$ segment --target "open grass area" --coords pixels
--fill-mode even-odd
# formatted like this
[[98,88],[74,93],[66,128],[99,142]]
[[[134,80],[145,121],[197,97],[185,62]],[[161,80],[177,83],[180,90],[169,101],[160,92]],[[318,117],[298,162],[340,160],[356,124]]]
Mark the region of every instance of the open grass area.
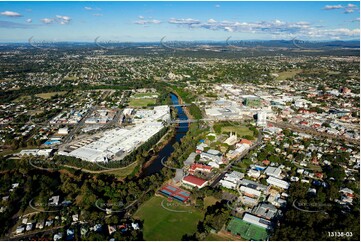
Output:
[[[171,241],[180,240],[184,234],[190,234],[196,232],[198,222],[203,218],[203,213],[193,207],[186,206],[178,202],[168,202],[166,198],[155,196],[142,205],[134,215],[134,218],[144,220],[144,227],[143,232],[145,240],[162,241],[166,240]],[[174,211],[167,210],[161,206],[163,200],[164,200],[163,204],[167,208]]]
[[294,77],[295,75],[301,72],[302,72],[302,70],[296,69],[292,69],[290,70],[278,73],[276,74],[280,75],[275,79],[278,80],[285,80],[285,79]]
[[160,95],[157,93],[137,93],[133,95],[134,97],[135,98],[149,97],[148,96],[150,97],[154,95]]
[[136,168],[138,164],[136,163],[138,162],[133,162],[133,163],[123,169],[116,170],[112,171],[105,172],[103,173],[115,175],[117,177],[118,177],[122,178],[127,176],[131,174]]
[[223,234],[219,233],[215,234],[217,233],[209,233],[207,237],[206,236],[205,241],[230,241],[241,240],[238,238],[233,237],[235,236]]
[[136,107],[145,107],[150,104],[154,104],[156,103],[156,99],[152,98],[137,99],[133,98],[131,100],[130,98],[129,106]]
[[66,93],[65,91],[61,92],[55,92],[43,93],[35,94],[35,96],[45,99],[49,99],[54,96],[57,95],[62,95]]
[[241,125],[228,125],[230,126],[225,126],[221,128],[221,133],[225,133],[234,132],[232,133],[236,132],[238,137],[247,136],[245,135],[253,136],[253,131],[251,131],[248,127]]
[[214,205],[217,201],[221,201],[220,200],[212,196],[207,196],[206,198],[205,196],[204,203],[204,208],[208,208],[206,207],[211,206]]

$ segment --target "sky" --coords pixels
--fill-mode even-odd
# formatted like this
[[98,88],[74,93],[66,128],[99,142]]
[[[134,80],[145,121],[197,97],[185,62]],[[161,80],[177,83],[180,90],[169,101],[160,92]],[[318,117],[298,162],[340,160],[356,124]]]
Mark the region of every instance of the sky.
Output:
[[27,2],[0,1],[0,42],[27,42],[30,37],[37,41],[94,41],[97,37],[103,41],[151,42],[158,41],[165,36],[165,40],[182,41],[209,40],[222,41],[230,37],[234,40],[290,40],[294,38],[305,40],[360,40],[360,2],[342,1],[274,2],[270,1],[264,2],[219,2],[215,1],[189,2],[174,2],[170,1],[148,2],[106,2],[102,1],[62,2]]

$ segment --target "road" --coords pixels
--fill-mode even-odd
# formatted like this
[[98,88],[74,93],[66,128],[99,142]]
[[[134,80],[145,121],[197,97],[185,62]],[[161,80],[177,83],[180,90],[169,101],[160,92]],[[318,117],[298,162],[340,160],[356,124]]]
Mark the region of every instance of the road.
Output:
[[78,131],[84,124],[86,119],[90,116],[97,107],[96,106],[92,106],[92,107],[88,109],[87,113],[83,116],[79,123],[77,124],[76,125],[73,130],[71,130],[69,134],[67,136],[63,141],[63,144],[67,144],[68,143],[72,140],[74,136]]
[[360,141],[355,139],[348,138],[343,136],[331,134],[330,133],[320,132],[312,128],[307,127],[303,126],[297,126],[292,124],[281,122],[276,122],[266,121],[270,124],[271,124],[276,127],[283,128],[283,129],[286,128],[293,130],[293,131],[305,133],[315,136],[337,140],[342,140],[351,143],[355,144],[359,144]]
[[33,236],[39,233],[46,234],[50,233],[48,232],[53,232],[55,230],[65,227],[65,225],[61,225],[63,226],[52,227],[44,230],[36,230],[31,232],[27,232],[23,234],[9,236],[1,239],[8,240],[13,240],[20,241],[22,239],[26,239],[31,236]]

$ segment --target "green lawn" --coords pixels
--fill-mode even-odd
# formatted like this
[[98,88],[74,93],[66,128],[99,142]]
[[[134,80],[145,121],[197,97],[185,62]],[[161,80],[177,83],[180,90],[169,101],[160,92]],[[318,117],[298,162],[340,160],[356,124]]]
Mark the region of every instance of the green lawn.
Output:
[[55,92],[43,93],[35,94],[35,96],[45,99],[49,99],[54,96],[57,95],[62,95],[66,93],[67,92],[64,91],[60,92]]
[[204,208],[208,208],[206,207],[211,206],[213,205],[218,201],[220,201],[220,199],[218,199],[212,196],[208,196],[204,198]]
[[[140,219],[144,221],[144,227],[143,232],[145,240],[160,241],[179,241],[184,234],[191,234],[196,232],[198,222],[204,217],[203,213],[194,207],[186,206],[178,202],[169,202],[163,197],[154,196],[142,205],[134,215],[134,218]],[[163,204],[169,209],[178,211],[178,212],[168,211],[161,206],[162,200],[165,200]],[[186,211],[184,212],[179,212],[180,211]]]
[[157,93],[137,93],[133,95],[135,98],[139,98],[155,95],[160,95]]
[[275,79],[278,80],[285,80],[285,79],[294,77],[295,75],[301,73],[302,71],[303,70],[295,69],[290,69],[290,70],[278,73],[276,74],[280,75]]
[[145,107],[149,104],[154,104],[156,103],[156,99],[152,98],[138,99],[132,98],[131,100],[130,98],[129,106],[136,107]]
[[231,126],[225,126],[221,128],[221,132],[223,133],[234,132],[232,133],[236,132],[239,138],[243,136],[250,135],[248,136],[253,136],[253,131],[249,130],[249,128],[245,126],[241,125],[237,125]]

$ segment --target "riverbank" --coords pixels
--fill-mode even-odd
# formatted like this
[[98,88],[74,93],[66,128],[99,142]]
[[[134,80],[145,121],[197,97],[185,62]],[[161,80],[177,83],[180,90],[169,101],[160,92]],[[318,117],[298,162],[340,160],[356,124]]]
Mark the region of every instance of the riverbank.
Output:
[[[189,107],[184,106],[186,107],[182,107],[182,109],[186,115],[188,119],[192,119],[194,118],[191,114],[188,108]],[[184,103],[182,98],[181,97],[177,92],[173,90],[171,93],[172,93],[176,96],[177,96],[179,104],[183,104]]]
[[[143,173],[145,169],[151,165],[156,159],[157,158],[160,151],[167,145],[168,145],[175,136],[176,135],[175,128],[172,128],[161,138],[155,146],[156,146],[156,151],[154,151],[154,155],[146,162],[142,165],[142,168],[137,175],[138,176],[139,176]],[[165,139],[165,138],[168,134],[169,136],[169,138]],[[160,143],[161,143],[159,146],[157,145]],[[172,133],[174,134],[171,134]],[[170,134],[172,135],[169,135]]]
[[[159,172],[163,168],[162,159],[168,159],[174,151],[173,145],[176,143],[180,143],[182,138],[185,136],[188,131],[188,123],[182,123],[175,129],[175,133],[169,137],[169,139],[163,143],[163,147],[156,152],[142,167],[142,171],[139,176],[141,177],[151,175]],[[177,119],[183,120],[187,120],[188,117],[180,105],[175,107],[177,111]],[[179,105],[179,97],[176,93],[170,92],[170,95],[173,105]]]

